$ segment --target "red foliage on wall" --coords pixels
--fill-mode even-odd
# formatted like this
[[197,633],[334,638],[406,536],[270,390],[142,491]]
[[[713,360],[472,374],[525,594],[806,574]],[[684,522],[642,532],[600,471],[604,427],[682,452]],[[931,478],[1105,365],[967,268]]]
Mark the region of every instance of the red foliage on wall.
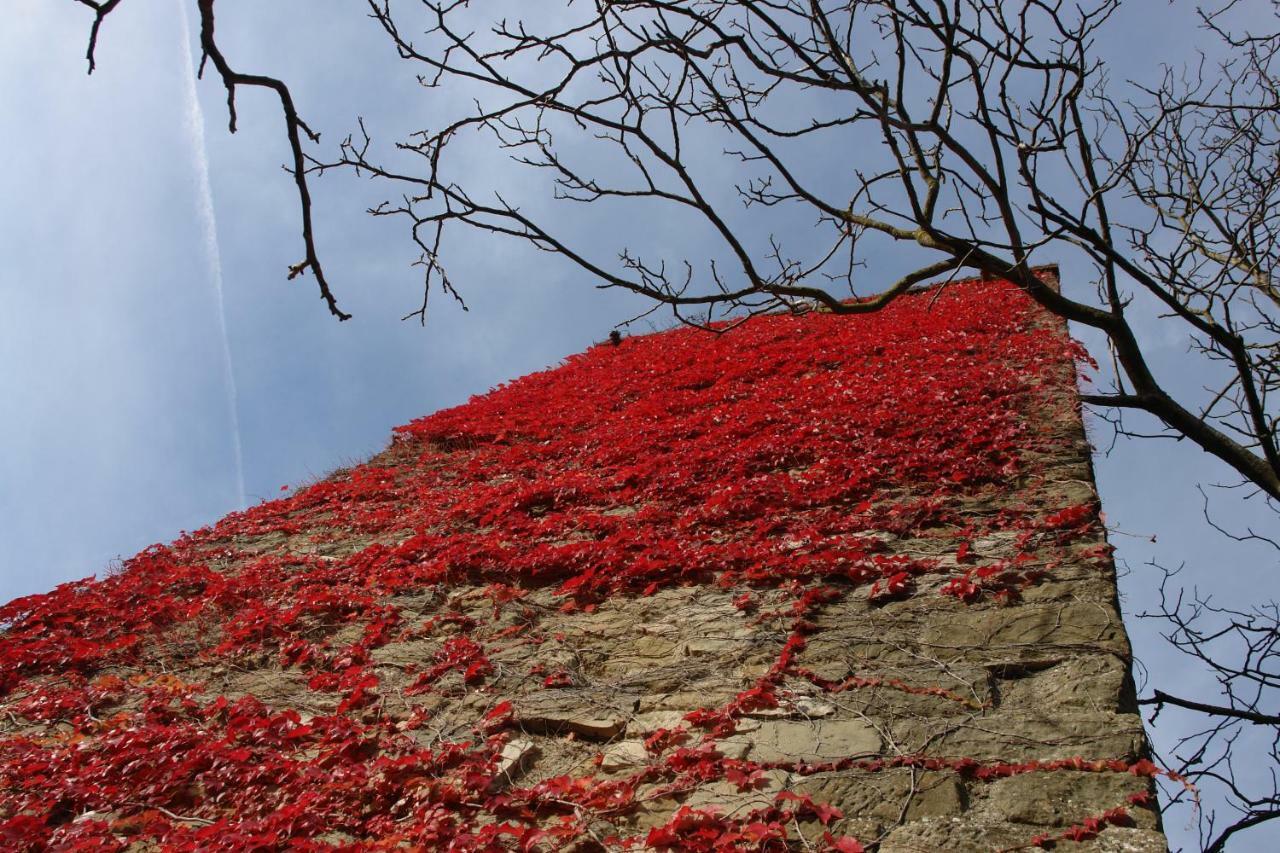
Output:
[[[383,464],[364,465],[133,557],[117,575],[65,585],[0,607],[0,693],[10,713],[41,729],[0,737],[0,839],[6,849],[110,850],[138,841],[195,850],[327,850],[326,833],[342,832],[357,847],[477,850],[608,846],[692,850],[781,849],[796,814],[829,823],[833,809],[785,791],[770,807],[731,818],[686,807],[645,837],[592,840],[588,816],[625,811],[641,783],[682,784],[724,778],[749,788],[769,766],[724,758],[714,746],[742,714],[777,702],[772,690],[787,673],[834,692],[868,686],[854,679],[829,683],[795,665],[817,607],[855,591],[878,602],[913,596],[921,577],[937,576],[943,593],[966,602],[1013,596],[1051,569],[1040,562],[975,556],[970,542],[995,531],[1014,530],[1025,553],[1054,541],[1062,546],[1098,525],[1095,506],[1042,507],[982,520],[957,519],[947,500],[1024,474],[1023,455],[1051,440],[1030,429],[1024,412],[1045,385],[1072,381],[1062,366],[1082,352],[1008,284],[972,282],[901,299],[885,312],[850,320],[818,314],[758,318],[722,336],[683,329],[600,347],[399,429]],[[654,762],[620,782],[560,777],[527,787],[493,787],[509,706],[500,695],[468,739],[424,748],[408,736],[424,719],[393,721],[377,712],[379,683],[369,653],[393,640],[429,635],[439,624],[406,625],[390,597],[459,584],[485,584],[495,611],[520,607],[525,589],[553,586],[570,610],[671,585],[712,584],[735,589],[744,620],[754,617],[757,591],[782,588],[793,597],[791,632],[772,670],[730,704],[690,713],[686,727],[649,738]],[[336,713],[308,718],[246,698],[232,702],[170,675],[168,665],[232,661],[264,655],[303,674],[312,690],[340,695]],[[489,691],[492,651],[514,640],[457,616],[451,637],[418,673],[410,693],[428,693],[445,678],[459,678],[465,690]],[[1092,762],[1016,765],[919,757],[831,764],[867,768],[934,765],[982,779],[1027,772],[1159,772],[1154,768]],[[969,526],[952,562],[889,555],[874,532],[919,533],[944,522]],[[319,530],[337,541],[366,536],[368,546],[348,556],[257,554],[234,543]],[[573,684],[568,672],[535,673],[549,689]],[[355,640],[335,645],[325,627],[356,626]],[[832,850],[861,850],[856,840],[825,834]],[[1102,815],[1079,831],[1093,834],[1122,816]],[[945,690],[877,683],[965,702]],[[788,766],[802,775],[829,768]]]

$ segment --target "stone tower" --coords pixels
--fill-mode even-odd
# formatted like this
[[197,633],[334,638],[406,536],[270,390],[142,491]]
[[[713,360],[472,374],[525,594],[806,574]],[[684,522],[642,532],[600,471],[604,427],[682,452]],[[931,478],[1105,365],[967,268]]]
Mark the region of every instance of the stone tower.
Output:
[[5,849],[840,850],[1165,849],[1153,806],[1153,776],[1128,677],[1130,658],[1076,400],[1076,347],[1055,322],[1006,282],[971,281],[924,289],[869,317],[764,316],[718,336],[687,328],[605,345],[397,430],[389,449],[366,463],[132,558],[120,572],[7,604],[0,619],[0,838]]

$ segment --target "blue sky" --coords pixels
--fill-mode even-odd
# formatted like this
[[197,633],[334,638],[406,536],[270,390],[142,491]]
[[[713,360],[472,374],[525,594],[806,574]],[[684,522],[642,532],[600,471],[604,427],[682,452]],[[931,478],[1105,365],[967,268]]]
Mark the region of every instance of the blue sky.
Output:
[[[96,73],[88,78],[83,56],[90,14],[72,1],[12,0],[0,38],[0,132],[9,156],[0,176],[0,525],[0,600],[107,570],[114,560],[192,528],[377,451],[392,427],[575,353],[645,306],[622,294],[598,291],[566,264],[481,235],[457,243],[454,263],[472,311],[465,313],[438,297],[426,328],[398,319],[417,305],[419,282],[405,232],[362,214],[381,197],[369,184],[344,175],[315,183],[318,240],[330,278],[353,320],[340,325],[326,313],[310,279],[286,282],[285,269],[302,258],[294,190],[280,167],[287,155],[277,104],[264,94],[247,91],[240,97],[241,132],[228,135],[223,91],[213,78],[198,83],[198,114],[189,100],[191,72],[177,0],[129,0],[103,26]],[[347,3],[290,1],[270,4],[223,4],[219,40],[233,65],[288,79],[302,114],[334,144],[363,116],[387,134],[422,126],[460,92],[424,94],[396,61],[375,26]],[[1097,460],[1098,478],[1114,541],[1132,571],[1121,581],[1126,615],[1151,606],[1154,573],[1143,563],[1188,564],[1183,578],[1238,606],[1277,596],[1275,553],[1224,542],[1204,526],[1196,484],[1231,480],[1217,462],[1182,442],[1129,442]],[[1117,22],[1112,52],[1123,72],[1139,74],[1159,61],[1189,55],[1197,37],[1184,4],[1158,5],[1170,14],[1152,21],[1145,2]],[[1212,697],[1212,684],[1171,657],[1146,622],[1129,621],[1136,650],[1158,681]],[[1195,382],[1179,340],[1153,325],[1143,331],[1159,370],[1177,382]],[[1215,511],[1235,525],[1275,526],[1269,513],[1221,499]],[[1064,258],[1066,287],[1085,273]],[[503,169],[478,151],[471,169]],[[1173,737],[1178,719],[1171,713],[1157,740]],[[1094,423],[1095,442],[1105,448],[1110,437]],[[1170,823],[1171,837],[1186,838],[1183,827]],[[691,239],[670,230],[673,247]]]
[[[0,420],[0,438],[8,449],[0,460],[0,597],[6,599],[104,569],[111,559],[216,519],[240,503],[229,395],[235,395],[247,498],[251,503],[382,448],[391,427],[558,360],[604,337],[624,311],[620,300],[575,287],[564,268],[537,267],[512,245],[478,245],[468,254],[469,315],[440,299],[427,329],[398,319],[417,305],[418,282],[403,232],[362,215],[371,197],[360,182],[327,179],[316,184],[319,241],[332,278],[354,320],[339,326],[323,309],[310,278],[287,283],[286,268],[301,257],[296,195],[281,167],[286,154],[277,105],[255,91],[241,95],[241,133],[227,134],[223,91],[208,80],[198,87],[208,122],[203,136],[192,133],[179,5],[163,0],[126,3],[104,26],[97,73],[87,78],[83,56],[88,18],[78,6],[22,1],[16,27],[0,32],[0,122],[17,165],[0,176],[0,251],[7,260],[0,284],[8,308],[0,322],[0,349],[7,367],[0,382],[9,415]],[[310,72],[293,86],[307,118],[336,136],[352,125],[360,79],[308,62],[310,53],[293,58]],[[252,25],[238,31],[230,13],[222,26],[240,66],[279,65]],[[335,52],[384,48],[358,15],[365,40],[339,30],[318,35]],[[218,240],[208,246],[201,166],[206,145]],[[219,317],[214,266],[221,267],[226,324]],[[357,72],[373,77],[377,63],[355,63]],[[267,33],[288,21],[268,21]]]

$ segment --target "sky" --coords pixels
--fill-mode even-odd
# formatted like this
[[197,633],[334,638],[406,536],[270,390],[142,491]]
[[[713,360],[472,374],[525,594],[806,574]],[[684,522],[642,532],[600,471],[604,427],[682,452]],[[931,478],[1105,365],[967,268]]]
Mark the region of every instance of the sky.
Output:
[[[0,133],[8,153],[0,185],[0,601],[45,590],[68,580],[106,572],[122,558],[367,456],[386,445],[391,428],[583,350],[646,306],[631,296],[594,289],[578,272],[555,259],[480,234],[458,242],[453,266],[471,310],[464,312],[437,294],[426,328],[399,318],[418,306],[420,281],[404,229],[362,214],[381,198],[376,187],[348,175],[314,181],[318,241],[332,285],[353,319],[339,325],[325,310],[309,277],[286,282],[286,268],[302,258],[296,195],[281,165],[288,157],[278,107],[265,93],[242,93],[238,134],[227,133],[224,92],[214,78],[194,81],[189,34],[179,0],[127,0],[102,28],[96,73],[88,77],[83,56],[91,14],[70,0],[12,0],[0,37]],[[398,63],[377,28],[347,3],[282,0],[273,4],[220,3],[219,40],[232,65],[288,80],[301,113],[331,144],[354,129],[357,115],[389,134],[422,126],[461,92],[424,93]],[[1184,565],[1183,581],[1237,607],[1279,596],[1274,551],[1225,542],[1204,525],[1197,484],[1231,480],[1220,464],[1183,442],[1131,441],[1095,458],[1103,504],[1122,563],[1121,600],[1127,618],[1152,606],[1156,572],[1145,564]],[[1185,17],[1189,6],[1173,4],[1164,19],[1131,12],[1114,30],[1116,61],[1152,65],[1156,60],[1129,46],[1138,30],[1163,59],[1191,54],[1197,36]],[[1150,621],[1127,619],[1136,653],[1156,682],[1212,698],[1213,683],[1169,653]],[[1154,326],[1141,330],[1158,369],[1174,382],[1194,382],[1178,340]],[[1233,525],[1275,526],[1273,515],[1219,495],[1213,510]],[[1166,748],[1180,729],[1178,716],[1167,711],[1153,737]],[[1191,839],[1181,816],[1166,827],[1176,846]],[[670,227],[664,237],[677,250],[693,239]],[[1264,829],[1253,832],[1242,850],[1268,847]],[[505,169],[478,151],[470,169]],[[1111,438],[1095,420],[1090,437],[1105,450]],[[1067,290],[1085,270],[1064,264]]]

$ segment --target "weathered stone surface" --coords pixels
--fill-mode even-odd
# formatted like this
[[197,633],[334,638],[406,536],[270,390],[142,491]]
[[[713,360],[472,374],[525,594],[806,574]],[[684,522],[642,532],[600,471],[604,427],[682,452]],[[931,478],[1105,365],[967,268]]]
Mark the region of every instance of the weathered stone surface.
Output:
[[907,820],[911,821],[926,817],[948,816],[962,813],[968,806],[967,788],[956,775],[947,773],[923,773],[915,781],[913,790],[906,813]]
[[391,643],[376,649],[371,653],[371,657],[376,663],[386,665],[411,666],[419,666],[432,660],[432,657],[440,647],[440,642],[429,640],[412,640],[408,641]]
[[720,679],[715,679],[700,685],[699,689],[684,689],[642,698],[639,708],[642,712],[676,709],[685,712],[701,708],[719,706],[731,701],[743,686],[736,680],[731,682]]
[[[1029,773],[993,782],[986,790],[981,812],[999,820],[1045,827],[1069,826],[1128,801],[1130,795],[1148,790],[1148,781],[1125,774]],[[1131,808],[1130,813],[1142,828],[1154,829],[1154,817],[1147,809]]]
[[623,741],[612,745],[604,750],[600,766],[603,771],[610,772],[633,768],[644,765],[650,757],[642,741]]
[[793,779],[790,786],[798,791],[809,794],[817,801],[834,804],[843,811],[845,818],[858,822],[864,838],[875,838],[885,826],[891,827],[903,820],[912,821],[922,818],[961,815],[970,806],[966,785],[952,773],[918,772],[903,768],[872,773],[858,770],[824,773]]
[[766,808],[773,804],[778,793],[787,787],[789,773],[779,770],[772,770],[764,773],[762,778],[748,790],[741,790],[734,784],[726,781],[716,782],[701,786],[683,800],[683,804],[691,808],[714,809],[720,814],[728,816],[739,816],[756,809]]
[[1085,645],[1127,653],[1128,649],[1119,615],[1114,609],[1099,606],[1100,602],[1072,601],[1023,606],[1012,609],[991,610],[984,608],[963,609],[947,615],[951,618],[932,620],[921,637],[923,644],[940,647],[951,647],[969,645],[994,649],[1024,646],[1042,650],[1056,646],[1072,646]]
[[[629,735],[646,736],[651,734],[660,729],[674,729],[685,724],[683,712],[679,711],[658,710],[638,713],[631,717],[626,730]],[[642,701],[642,707],[646,704]]]
[[746,735],[751,745],[749,755],[753,761],[766,762],[804,761],[815,762],[853,756],[876,755],[881,747],[881,735],[869,724],[860,720],[820,720],[810,721],[768,720],[761,722],[759,729]]
[[949,817],[926,817],[906,823],[888,832],[880,846],[880,853],[933,853],[937,851],[964,851],[968,853],[983,853],[1024,847],[1029,839],[1026,827],[1010,824],[976,822],[967,816]]
[[1065,851],[1076,849],[1088,850],[1092,853],[1166,853],[1168,846],[1163,833],[1151,830],[1120,827],[1110,827],[1096,839],[1083,844],[1061,843],[1059,847]]
[[914,749],[929,746],[940,754],[965,756],[987,761],[1015,761],[1063,759],[1080,756],[1105,759],[1137,760],[1145,743],[1140,718],[1135,715],[1102,714],[1094,715],[1055,715],[1050,708],[1037,714],[1021,713],[993,714],[946,722],[913,720],[892,724],[895,740]]
[[[908,823],[889,832],[880,845],[880,853],[933,853],[937,851],[962,851],[966,853],[990,853],[1004,850],[1025,849],[1028,839],[1026,827],[1013,824],[979,822],[965,817],[950,818],[926,818]],[[1121,827],[1109,827],[1093,840],[1083,842],[1057,841],[1054,850],[1078,850],[1093,853],[1165,853],[1168,849],[1162,833],[1149,830]]]
[[792,696],[790,697],[781,697],[777,707],[760,709],[749,712],[748,716],[756,718],[789,717],[795,717],[808,719],[831,717],[836,711],[835,706],[827,702],[808,696]]
[[754,743],[747,734],[740,733],[718,740],[716,744],[717,751],[725,757],[730,759],[739,760],[746,758]]
[[520,728],[533,733],[554,735],[572,733],[578,736],[595,740],[609,740],[619,735],[625,730],[636,704],[635,698],[586,690],[560,689],[539,692],[519,699],[515,706],[515,721]]
[[1127,701],[1128,668],[1126,662],[1113,655],[1089,655],[1069,658],[1034,667],[1018,664],[993,668],[1000,709],[1035,709],[1043,713],[1050,709],[1071,713],[1090,711],[1101,713],[1135,710]]
[[496,773],[493,780],[490,784],[491,787],[504,787],[517,780],[537,755],[538,749],[535,743],[528,739],[516,738],[508,742],[503,748],[500,754]]
[[637,639],[631,644],[635,654],[641,657],[663,659],[670,657],[678,649],[679,642],[677,637],[650,634],[646,634]]
[[841,771],[816,774],[795,779],[791,785],[796,791],[810,795],[817,801],[834,804],[841,808],[847,818],[863,820],[863,827],[892,825],[900,819],[911,795],[912,776],[909,770],[898,769],[885,772],[871,773],[860,771]]

